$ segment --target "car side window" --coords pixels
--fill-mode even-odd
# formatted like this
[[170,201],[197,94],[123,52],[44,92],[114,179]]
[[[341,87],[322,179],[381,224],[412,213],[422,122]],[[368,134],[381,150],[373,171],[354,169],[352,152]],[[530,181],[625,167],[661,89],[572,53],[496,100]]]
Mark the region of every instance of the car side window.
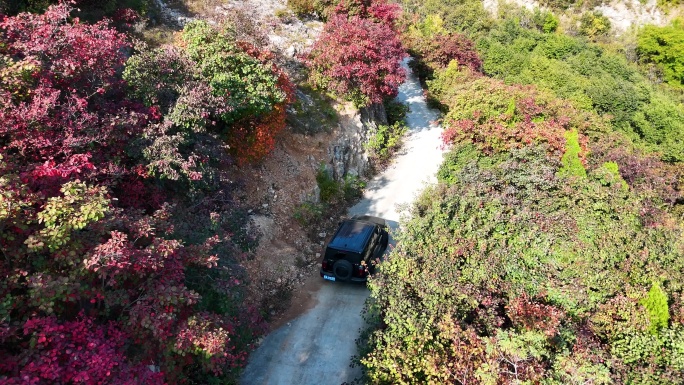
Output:
[[376,227],[371,238],[368,242],[368,246],[363,254],[363,259],[367,261],[369,260],[375,255],[377,246],[381,243],[377,241],[380,239],[380,233],[377,227]]
[[373,255],[375,255],[375,253],[379,252],[379,248],[380,250],[382,246],[380,241],[381,237],[382,236],[378,235],[375,243],[373,249]]
[[373,256],[375,252],[376,246],[378,243],[379,236],[377,230],[376,228],[376,230],[369,241],[368,247],[366,249],[363,256],[364,260],[367,260]]

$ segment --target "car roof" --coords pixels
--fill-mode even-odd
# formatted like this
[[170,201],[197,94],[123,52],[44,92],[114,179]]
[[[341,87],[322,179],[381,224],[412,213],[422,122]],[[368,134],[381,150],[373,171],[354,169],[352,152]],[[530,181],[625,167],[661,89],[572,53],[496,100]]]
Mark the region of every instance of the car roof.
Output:
[[343,222],[333,238],[328,245],[327,247],[352,252],[359,253],[363,252],[365,245],[375,229],[375,225],[361,221],[351,220],[347,220]]

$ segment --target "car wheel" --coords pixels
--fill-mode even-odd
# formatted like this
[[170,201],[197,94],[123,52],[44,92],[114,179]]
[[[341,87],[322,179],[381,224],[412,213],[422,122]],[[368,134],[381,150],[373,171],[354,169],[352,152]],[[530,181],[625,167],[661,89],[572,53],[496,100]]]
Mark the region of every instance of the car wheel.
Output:
[[352,275],[353,270],[353,266],[348,260],[340,259],[334,263],[333,268],[333,273],[338,280],[345,281],[350,279]]

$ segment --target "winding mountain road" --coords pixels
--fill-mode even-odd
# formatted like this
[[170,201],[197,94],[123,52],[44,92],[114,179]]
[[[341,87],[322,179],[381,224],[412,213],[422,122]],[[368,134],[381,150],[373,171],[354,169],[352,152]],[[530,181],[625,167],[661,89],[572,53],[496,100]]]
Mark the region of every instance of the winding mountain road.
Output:
[[[351,357],[357,353],[355,341],[364,323],[361,313],[369,292],[365,286],[326,281],[314,295],[316,305],[300,316],[266,336],[260,346],[251,356],[241,379],[241,385],[338,385],[361,376],[360,368],[350,368]],[[443,155],[440,138],[441,128],[435,122],[439,117],[439,112],[428,108],[418,80],[410,71],[404,61],[403,65],[409,75],[405,83],[400,87],[397,99],[411,107],[406,121],[409,129],[403,148],[389,168],[368,183],[363,199],[349,210],[349,215],[366,214],[385,218],[393,228],[397,229],[402,205],[410,204],[425,184],[433,182]]]

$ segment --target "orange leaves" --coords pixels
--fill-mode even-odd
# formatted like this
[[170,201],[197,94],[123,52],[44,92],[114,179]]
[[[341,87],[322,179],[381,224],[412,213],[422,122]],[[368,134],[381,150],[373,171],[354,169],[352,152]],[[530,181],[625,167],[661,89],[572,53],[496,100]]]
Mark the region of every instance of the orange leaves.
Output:
[[238,163],[242,164],[255,161],[260,159],[267,155],[275,146],[275,141],[276,135],[286,126],[286,103],[281,103],[274,106],[273,111],[266,116],[248,119],[236,123],[230,135],[227,139],[232,152],[236,157]]
[[538,330],[543,332],[547,337],[552,338],[558,334],[561,321],[565,316],[564,311],[554,306],[541,303],[531,298],[525,292],[523,295],[510,301],[507,307],[507,314],[515,326],[530,330]]

